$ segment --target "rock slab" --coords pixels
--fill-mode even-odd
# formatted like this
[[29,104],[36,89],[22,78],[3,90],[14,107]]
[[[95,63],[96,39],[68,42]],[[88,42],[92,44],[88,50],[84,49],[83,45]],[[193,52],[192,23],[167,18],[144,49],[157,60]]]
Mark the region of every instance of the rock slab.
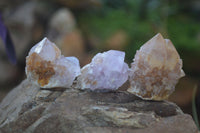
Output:
[[173,103],[165,101],[160,102],[156,101],[146,101],[141,99],[130,93],[122,91],[102,93],[98,92],[84,91],[72,88],[68,88],[65,90],[62,88],[56,88],[53,90],[41,89],[36,86],[31,84],[28,80],[24,80],[21,84],[12,90],[3,100],[0,104],[0,133],[64,133],[68,132],[73,133],[100,133],[104,132],[109,133],[147,133],[145,132],[152,133],[197,133],[198,131],[191,116],[183,113],[179,107]]

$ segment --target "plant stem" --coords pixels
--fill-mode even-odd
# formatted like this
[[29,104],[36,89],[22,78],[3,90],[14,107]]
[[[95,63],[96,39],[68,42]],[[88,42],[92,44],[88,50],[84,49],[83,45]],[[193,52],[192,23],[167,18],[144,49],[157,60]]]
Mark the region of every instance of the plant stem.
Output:
[[196,84],[193,90],[192,104],[192,109],[193,117],[198,129],[200,130],[198,118],[197,110],[196,109],[196,105],[195,98],[197,90],[197,86]]

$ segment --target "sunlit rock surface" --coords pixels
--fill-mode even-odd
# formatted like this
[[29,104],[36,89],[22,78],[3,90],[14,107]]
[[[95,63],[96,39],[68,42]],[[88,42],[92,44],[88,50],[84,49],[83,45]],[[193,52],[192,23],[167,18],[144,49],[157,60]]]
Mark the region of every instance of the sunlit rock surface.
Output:
[[130,87],[128,91],[144,99],[162,100],[167,98],[174,90],[175,86],[179,79],[185,75],[182,69],[182,61],[171,41],[167,39],[164,39],[161,34],[158,34],[155,36],[150,40],[144,44],[136,54],[134,60],[135,61],[131,64],[130,79]]
[[116,90],[126,82],[128,78],[128,65],[124,62],[125,54],[124,52],[114,50],[110,50],[108,51],[103,53],[99,53],[96,55],[95,55],[90,64],[89,64],[85,66],[81,69],[81,75],[82,76],[78,77],[78,85],[82,88],[80,89],[85,89],[87,88],[92,90],[99,89],[105,89]]
[[60,51],[56,46],[55,44],[51,42],[46,38],[45,38],[37,44],[30,50],[29,54],[26,58],[26,70],[27,78],[32,82],[37,85],[38,85],[43,88],[62,87],[70,87],[72,84],[74,80],[80,73],[80,68],[78,59],[74,57],[66,57],[62,56]]

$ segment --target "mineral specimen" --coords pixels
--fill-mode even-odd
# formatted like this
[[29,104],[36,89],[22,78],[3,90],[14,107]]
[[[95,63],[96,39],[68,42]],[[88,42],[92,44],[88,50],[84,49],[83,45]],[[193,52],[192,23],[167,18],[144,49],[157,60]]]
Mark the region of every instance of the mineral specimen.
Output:
[[104,90],[104,89],[111,90],[115,90],[117,89],[127,81],[128,77],[128,65],[124,62],[125,54],[124,52],[114,50],[110,50],[108,51],[103,53],[99,53],[96,55],[95,55],[90,64],[88,64],[81,69],[81,74],[78,78],[78,84],[80,85],[81,89],[88,89],[86,88],[93,90],[99,89]]
[[77,76],[80,75],[80,68],[78,59],[74,57],[66,57],[62,56],[60,51],[56,46],[55,44],[51,42],[46,38],[45,38],[33,47],[32,48],[26,58],[26,70],[27,78],[32,82],[37,85],[38,85],[43,88],[64,87],[70,87]]
[[178,82],[179,78],[183,77],[185,75],[182,69],[182,61],[179,56],[179,55],[176,50],[171,41],[167,39],[164,39],[161,34],[158,34],[155,36],[150,40],[144,44],[136,54],[132,64],[131,65],[130,73],[129,75],[130,87],[128,91],[144,99],[153,100],[161,100],[165,99],[174,91],[176,83]]

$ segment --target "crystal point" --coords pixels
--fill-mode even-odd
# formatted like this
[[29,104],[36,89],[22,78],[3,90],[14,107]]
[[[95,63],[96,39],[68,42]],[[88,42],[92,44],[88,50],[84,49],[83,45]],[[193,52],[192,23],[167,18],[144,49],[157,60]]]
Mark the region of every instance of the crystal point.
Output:
[[46,38],[45,38],[33,47],[31,49],[27,57],[26,58],[26,70],[27,78],[32,82],[37,85],[38,85],[43,88],[64,87],[70,87],[72,84],[74,80],[80,73],[80,68],[78,59],[74,57],[66,57],[62,56],[60,51],[55,44],[50,41]]
[[129,75],[130,87],[128,91],[144,99],[155,100],[161,100],[165,99],[174,91],[176,83],[177,83],[179,79],[185,75],[182,69],[182,61],[180,57],[172,43],[169,39],[164,39],[161,34],[158,34],[155,36],[143,45],[136,53],[135,57],[133,61],[134,61],[131,65],[130,73]]
[[128,65],[124,62],[125,54],[124,52],[114,50],[110,50],[108,51],[103,53],[99,53],[93,57],[92,62],[89,64],[88,64],[81,69],[81,74],[78,78],[78,84],[80,85],[81,89],[85,89],[87,88],[92,90],[101,89],[106,89],[115,90],[117,89],[127,81],[128,77]]
[[34,53],[38,54],[41,58],[45,60],[52,61],[60,57],[61,53],[61,52],[57,47],[55,44],[50,41],[45,37],[43,40],[38,43],[33,47],[31,49],[29,53],[30,56],[33,52]]

